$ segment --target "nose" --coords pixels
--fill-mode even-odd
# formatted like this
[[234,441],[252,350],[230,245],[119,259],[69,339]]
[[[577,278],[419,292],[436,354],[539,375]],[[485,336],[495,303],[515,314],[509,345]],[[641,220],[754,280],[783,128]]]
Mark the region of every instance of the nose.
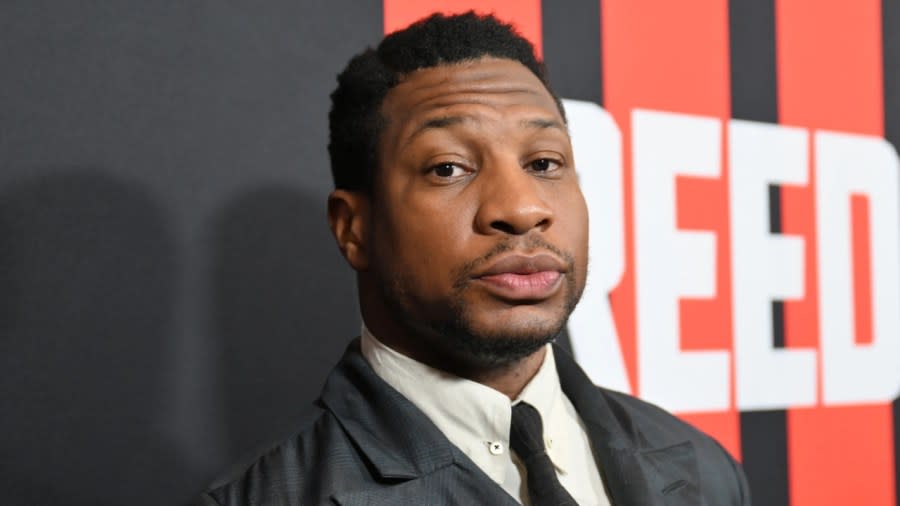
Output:
[[516,160],[486,168],[479,176],[481,186],[479,194],[480,200],[475,222],[476,229],[483,234],[500,234],[523,235],[535,229],[543,231],[550,227],[554,220],[554,214],[551,206],[546,202],[545,195],[547,182],[542,182],[539,177],[523,168]]

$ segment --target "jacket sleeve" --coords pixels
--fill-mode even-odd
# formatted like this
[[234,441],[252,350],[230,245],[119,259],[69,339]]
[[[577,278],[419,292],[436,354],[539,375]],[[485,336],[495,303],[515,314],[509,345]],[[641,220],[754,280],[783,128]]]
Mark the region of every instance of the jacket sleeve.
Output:
[[750,489],[745,474],[741,465],[732,459],[732,464],[737,480],[740,496],[740,506],[751,506],[751,498]]
[[725,456],[730,464],[733,475],[734,474],[737,491],[738,501],[736,504],[740,506],[752,506],[751,497],[749,485],[742,467],[740,463],[735,460],[719,442],[712,439]]

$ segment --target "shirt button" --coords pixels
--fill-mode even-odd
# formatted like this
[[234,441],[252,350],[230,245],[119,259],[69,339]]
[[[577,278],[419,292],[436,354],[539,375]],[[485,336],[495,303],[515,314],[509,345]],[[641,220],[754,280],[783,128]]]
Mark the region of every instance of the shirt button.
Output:
[[504,452],[504,445],[499,442],[489,442],[488,444],[490,453],[493,455],[502,455]]

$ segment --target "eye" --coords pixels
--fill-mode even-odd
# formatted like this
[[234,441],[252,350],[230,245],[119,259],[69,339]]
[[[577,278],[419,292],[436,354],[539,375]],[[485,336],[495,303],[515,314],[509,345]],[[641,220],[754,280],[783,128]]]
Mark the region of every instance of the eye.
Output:
[[533,171],[538,172],[548,172],[556,170],[562,166],[561,162],[557,160],[549,158],[538,158],[527,163],[527,168]]
[[454,163],[448,163],[441,163],[431,167],[429,171],[439,178],[444,179],[450,179],[463,176],[467,173],[466,169]]

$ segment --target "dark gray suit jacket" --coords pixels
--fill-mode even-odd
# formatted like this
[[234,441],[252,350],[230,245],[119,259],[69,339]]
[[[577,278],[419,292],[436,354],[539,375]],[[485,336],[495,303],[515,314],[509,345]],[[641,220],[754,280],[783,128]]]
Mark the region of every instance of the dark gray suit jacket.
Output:
[[[514,505],[519,504],[454,446],[418,408],[377,376],[360,353],[359,340],[355,340],[330,375],[317,404],[322,411],[313,425],[271,450],[235,479],[203,494],[198,504],[209,506],[317,505],[322,504],[357,505]],[[714,440],[659,408],[632,397],[594,386],[568,353],[557,347],[554,351],[562,388],[584,421],[610,499],[615,506],[691,505],[722,506],[750,504],[748,487],[741,468]]]

